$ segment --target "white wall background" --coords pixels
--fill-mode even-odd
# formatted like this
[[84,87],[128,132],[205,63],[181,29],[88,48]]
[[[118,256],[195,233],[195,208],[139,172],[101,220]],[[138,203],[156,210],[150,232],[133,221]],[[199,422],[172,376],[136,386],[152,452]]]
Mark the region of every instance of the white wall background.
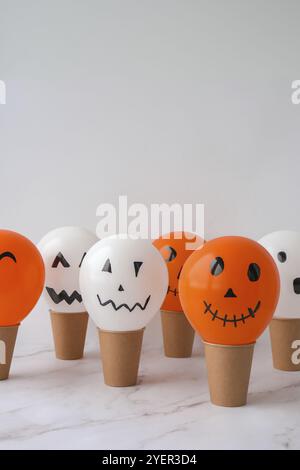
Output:
[[[0,105],[0,226],[22,232],[36,242],[48,231],[57,226],[73,224],[96,228],[95,210],[100,202],[116,202],[118,194],[127,194],[130,202],[205,202],[207,238],[223,234],[240,234],[257,238],[270,231],[281,228],[300,229],[300,219],[298,211],[300,170],[299,142],[300,106],[291,104],[291,81],[300,78],[299,58],[300,48],[300,3],[296,0],[84,0],[0,0],[0,77],[7,85],[7,105]],[[42,301],[33,314],[24,321],[18,344],[18,352],[52,344],[47,308]],[[146,341],[149,345],[154,341],[153,329],[158,329],[158,323],[149,329]]]

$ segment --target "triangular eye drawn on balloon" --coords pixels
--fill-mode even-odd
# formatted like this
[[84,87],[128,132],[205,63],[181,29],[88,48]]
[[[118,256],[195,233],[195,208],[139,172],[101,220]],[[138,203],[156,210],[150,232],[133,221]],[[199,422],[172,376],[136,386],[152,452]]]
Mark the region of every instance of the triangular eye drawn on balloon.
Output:
[[55,258],[52,264],[53,269],[54,268],[57,268],[59,263],[61,263],[63,267],[67,268],[71,266],[60,251]]
[[143,264],[143,262],[139,261],[134,261],[135,276],[137,277],[141,267]]
[[112,273],[111,263],[109,258],[108,258],[105,263],[102,269],[103,272],[107,272]]

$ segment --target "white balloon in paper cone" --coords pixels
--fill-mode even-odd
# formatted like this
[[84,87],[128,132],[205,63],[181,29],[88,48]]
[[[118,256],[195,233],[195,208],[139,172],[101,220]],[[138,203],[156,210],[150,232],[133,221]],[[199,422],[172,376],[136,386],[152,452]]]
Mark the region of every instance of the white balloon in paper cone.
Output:
[[39,242],[39,248],[45,263],[46,273],[46,280],[44,294],[46,300],[50,308],[51,319],[56,355],[58,359],[71,360],[80,359],[83,355],[85,341],[88,321],[88,315],[84,306],[79,286],[79,271],[87,252],[90,248],[98,239],[95,235],[83,228],[79,227],[61,227],[50,232]]
[[158,312],[166,294],[168,285],[168,274],[164,259],[156,248],[147,240],[129,238],[123,235],[119,235],[104,239],[95,244],[89,251],[80,273],[80,285],[84,302],[90,315],[98,327],[99,338],[102,356],[104,380],[107,385],[120,387],[136,385],[144,329],[153,316]]
[[269,252],[273,258],[279,271],[281,288],[279,300],[275,314],[270,326],[270,333],[274,368],[287,371],[300,371],[300,269],[300,233],[293,231],[278,231],[269,234],[258,240]]

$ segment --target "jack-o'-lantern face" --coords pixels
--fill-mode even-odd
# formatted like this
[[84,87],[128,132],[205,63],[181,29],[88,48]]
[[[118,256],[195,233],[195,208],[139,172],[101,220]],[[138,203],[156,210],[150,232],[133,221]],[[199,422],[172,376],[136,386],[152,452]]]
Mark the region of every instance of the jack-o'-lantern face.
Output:
[[267,251],[255,241],[241,237],[223,237],[211,241],[204,245],[202,249],[192,255],[188,260],[183,270],[180,283],[180,298],[186,314],[194,327],[206,341],[218,344],[246,344],[254,342],[270,322],[277,304],[279,293],[279,276],[275,263]]
[[15,232],[7,230],[0,230],[0,326],[10,326],[19,324],[23,318],[27,316],[33,308],[38,300],[42,292],[45,274],[43,260],[34,244],[25,237]]
[[153,245],[159,250],[165,261],[168,269],[169,279],[168,291],[161,309],[166,310],[180,312],[182,309],[179,297],[178,285],[182,269],[185,262],[195,249],[197,249],[202,246],[204,242],[203,239],[196,235],[190,233],[178,232],[172,232],[162,236],[153,242]]
[[105,330],[116,331],[132,331],[144,328],[159,309],[167,291],[168,277],[166,266],[160,254],[149,240],[131,239],[127,236],[121,235],[113,237],[108,237],[95,244],[88,252],[80,272],[80,284],[85,306],[98,327]]
[[46,300],[52,311],[63,313],[72,313],[83,312],[85,309],[79,287],[79,272],[87,252],[94,243],[98,240],[96,235],[81,227],[62,227],[51,231],[43,237],[38,246],[44,260],[46,272],[46,282],[44,294]]

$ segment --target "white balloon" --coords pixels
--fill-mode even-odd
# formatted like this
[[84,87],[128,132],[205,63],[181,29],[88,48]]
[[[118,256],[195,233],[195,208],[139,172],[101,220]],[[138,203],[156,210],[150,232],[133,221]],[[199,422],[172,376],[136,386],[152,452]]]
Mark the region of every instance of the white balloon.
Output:
[[121,235],[106,238],[95,244],[89,251],[80,272],[80,284],[83,300],[91,317],[99,328],[110,331],[134,331],[144,328],[160,308],[166,294],[168,286],[168,271],[164,260],[160,253],[149,240],[134,239]]
[[295,318],[300,318],[300,233],[293,231],[278,231],[269,234],[260,239],[259,243],[264,246],[273,258],[278,268],[280,276],[280,298],[274,316],[276,317]]
[[85,311],[85,307],[82,301],[79,285],[79,277],[80,265],[89,249],[99,240],[95,235],[86,229],[79,227],[62,227],[51,231],[43,237],[38,246],[44,261],[46,273],[45,282],[44,296],[48,304],[53,311],[60,313],[76,313]]

